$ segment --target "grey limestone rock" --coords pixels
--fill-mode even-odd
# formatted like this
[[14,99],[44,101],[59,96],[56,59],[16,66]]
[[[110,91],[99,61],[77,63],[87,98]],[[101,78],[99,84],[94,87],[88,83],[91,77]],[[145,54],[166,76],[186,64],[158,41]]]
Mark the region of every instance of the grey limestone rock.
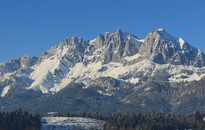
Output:
[[139,54],[148,59],[152,60],[157,63],[162,64],[166,64],[168,63],[178,65],[192,65],[197,67],[201,67],[205,65],[204,63],[205,59],[204,55],[201,51],[196,48],[193,47],[187,43],[187,42],[180,38],[176,38],[169,34],[163,29],[158,29],[148,34],[143,43],[140,49]]

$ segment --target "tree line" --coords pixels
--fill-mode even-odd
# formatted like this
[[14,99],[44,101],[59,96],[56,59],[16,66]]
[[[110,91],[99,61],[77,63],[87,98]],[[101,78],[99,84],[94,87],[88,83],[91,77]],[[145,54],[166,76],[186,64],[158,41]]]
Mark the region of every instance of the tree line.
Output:
[[41,116],[38,114],[29,114],[28,112],[24,111],[23,111],[20,109],[15,111],[9,112],[3,112],[5,111],[0,112],[0,130],[40,130],[41,124]]
[[[104,130],[178,130],[183,130],[187,129],[198,130],[204,130],[205,128],[205,122],[203,119],[204,115],[203,115],[199,112],[194,113],[196,114],[190,115],[181,115],[158,113],[152,112],[154,113],[143,113],[139,112],[135,113],[116,113],[108,115],[104,115],[97,112],[95,113],[87,112],[83,112],[76,114],[74,114],[68,113],[64,115],[54,115],[56,116],[77,117],[93,118],[94,119],[103,120],[107,123],[104,124]],[[20,109],[15,111],[9,112],[3,112],[5,111],[0,112],[0,130],[39,130],[41,127],[41,115],[37,114],[31,114],[27,112]]]
[[143,113],[139,112],[135,113],[125,113],[127,114],[117,113],[109,115],[103,115],[99,113],[98,112],[93,114],[89,112],[84,112],[77,114],[72,114],[68,113],[64,116],[73,117],[81,117],[92,118],[106,121],[105,125],[104,126],[104,130],[183,130],[187,129],[198,130],[204,130],[205,128],[205,123],[203,120],[203,115],[199,112],[194,113],[196,114],[190,115],[180,115],[182,114],[177,115],[173,114],[155,113],[156,112],[150,113]]

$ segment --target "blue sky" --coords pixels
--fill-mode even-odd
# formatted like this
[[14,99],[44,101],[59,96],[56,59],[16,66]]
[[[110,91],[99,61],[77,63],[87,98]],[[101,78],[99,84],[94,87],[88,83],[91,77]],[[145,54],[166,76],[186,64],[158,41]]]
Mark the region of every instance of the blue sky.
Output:
[[205,43],[203,38],[205,37],[205,0],[199,0],[195,1],[191,0],[0,0],[0,62],[4,62],[13,59],[17,58],[23,55],[38,56],[43,52],[49,49],[53,46],[56,45],[66,37],[71,37],[75,35],[84,39],[89,40],[95,38],[99,33],[103,34],[106,32],[115,32],[119,27],[124,31],[132,33],[140,38],[144,38],[148,33],[158,28],[164,28],[169,33],[177,37],[181,37],[187,41],[192,45],[200,49],[205,53]]

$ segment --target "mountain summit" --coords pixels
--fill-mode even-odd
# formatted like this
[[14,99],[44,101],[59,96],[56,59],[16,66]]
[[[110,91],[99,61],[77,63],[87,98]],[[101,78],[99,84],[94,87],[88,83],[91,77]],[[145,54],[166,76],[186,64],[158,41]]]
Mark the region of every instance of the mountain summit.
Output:
[[[71,104],[77,107],[76,104],[80,104],[84,110],[104,110],[92,104],[91,102],[99,103],[98,98],[105,106],[108,101],[116,105],[111,107],[106,111],[113,112],[116,106],[120,107],[119,111],[132,110],[138,110],[169,112],[173,112],[179,109],[179,106],[183,106],[187,104],[190,99],[184,100],[191,92],[197,101],[199,101],[204,98],[200,91],[192,87],[198,85],[199,89],[203,90],[203,85],[199,85],[204,82],[205,70],[205,56],[203,52],[192,46],[187,42],[181,38],[177,38],[169,34],[163,29],[158,29],[151,32],[144,39],[140,39],[136,36],[118,29],[116,32],[112,33],[99,34],[95,39],[86,41],[75,36],[65,39],[58,45],[43,53],[39,58],[24,56],[15,60],[0,64],[0,88],[1,100],[0,106],[3,108],[12,109],[25,102],[27,107],[31,106],[43,112],[44,104],[53,100],[66,104]],[[150,106],[151,102],[159,102],[160,106]],[[42,108],[38,108],[35,101],[41,102]],[[53,106],[52,112],[58,110],[55,104]],[[62,105],[62,112],[66,109],[72,109]],[[193,108],[186,111],[197,109]],[[199,105],[194,106],[199,108]],[[73,96],[67,95],[68,93]],[[146,107],[149,106],[149,110]]]
[[176,38],[169,34],[163,29],[159,29],[154,31],[153,31],[147,35],[141,48],[140,49],[140,54],[146,57],[147,58],[152,60],[157,63],[163,64],[167,64],[167,63],[171,64],[180,65],[192,65],[197,67],[201,67],[205,65],[205,59],[204,55],[199,49],[195,48],[190,45],[185,41],[181,38]]
[[126,56],[130,56],[135,54],[138,53],[141,43],[137,37],[131,34],[124,32],[123,32],[119,29],[114,33],[105,33],[104,35],[100,35],[96,38],[95,39],[90,41],[90,46],[89,46],[87,51],[88,56],[93,56],[95,61],[99,61],[99,60],[105,63],[114,62],[119,62],[122,58]]

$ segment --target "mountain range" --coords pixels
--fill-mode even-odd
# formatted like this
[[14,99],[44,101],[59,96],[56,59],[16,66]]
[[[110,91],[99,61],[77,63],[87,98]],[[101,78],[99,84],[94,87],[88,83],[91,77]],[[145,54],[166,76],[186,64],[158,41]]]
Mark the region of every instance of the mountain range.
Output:
[[49,112],[55,112],[62,113],[71,112],[76,113],[81,111],[100,112],[106,114],[117,112],[133,112],[137,111],[150,112],[154,111],[168,113],[192,113],[196,111],[205,111],[205,56],[202,51],[192,46],[187,42],[181,38],[177,38],[169,34],[163,29],[158,29],[151,32],[143,39],[140,39],[136,36],[118,29],[116,32],[112,33],[107,32],[103,35],[99,34],[95,39],[86,41],[75,36],[65,39],[58,45],[45,52],[39,57],[35,57],[23,56],[18,59],[12,60],[5,63],[0,63],[0,109],[9,111],[21,108],[33,112],[37,112],[45,114]]

